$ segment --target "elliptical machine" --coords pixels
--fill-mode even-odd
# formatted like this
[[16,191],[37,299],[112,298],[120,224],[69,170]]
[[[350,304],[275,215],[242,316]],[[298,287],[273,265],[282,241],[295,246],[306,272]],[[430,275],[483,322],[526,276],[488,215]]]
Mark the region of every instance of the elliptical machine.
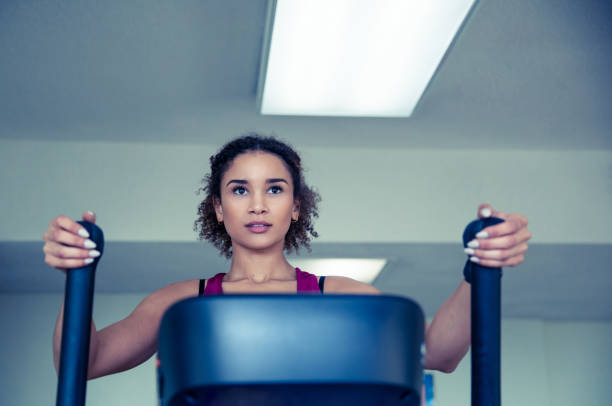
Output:
[[[419,405],[423,375],[424,347],[424,314],[416,302],[399,296],[327,295],[321,296],[297,295],[227,295],[186,299],[171,306],[162,319],[158,343],[157,383],[160,406],[227,405],[332,405],[342,404],[365,405]],[[500,365],[500,318],[501,268],[488,268],[466,261],[465,272],[471,276],[472,397],[472,406],[497,406],[501,404]],[[100,257],[87,267],[68,270],[65,295],[64,319],[56,406],[85,405],[87,370],[95,271]],[[481,230],[504,221],[495,217],[470,222],[463,235],[464,246]],[[104,247],[103,232],[95,224],[81,221],[101,253]],[[252,348],[242,351],[246,342]]]

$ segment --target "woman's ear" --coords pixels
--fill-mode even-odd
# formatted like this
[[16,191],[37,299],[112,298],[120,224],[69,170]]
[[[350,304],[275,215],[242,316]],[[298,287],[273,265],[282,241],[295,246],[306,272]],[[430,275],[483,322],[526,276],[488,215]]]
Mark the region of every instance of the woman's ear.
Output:
[[220,223],[224,222],[223,221],[223,215],[221,203],[219,199],[215,196],[213,196],[213,204],[215,209],[217,220]]
[[292,220],[295,222],[297,222],[299,218],[300,208],[300,201],[296,199],[294,201],[292,212]]

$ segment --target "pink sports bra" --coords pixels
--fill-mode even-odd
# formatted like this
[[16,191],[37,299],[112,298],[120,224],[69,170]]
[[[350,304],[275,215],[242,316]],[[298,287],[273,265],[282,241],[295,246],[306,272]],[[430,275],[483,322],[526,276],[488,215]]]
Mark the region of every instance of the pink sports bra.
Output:
[[[318,293],[323,294],[325,276],[320,276],[318,283],[316,275],[302,271],[298,268],[295,268],[296,272],[297,288],[297,294],[306,293]],[[205,279],[200,279],[199,284],[199,296],[208,295],[223,295],[222,284],[223,278],[226,273],[219,273],[209,279],[208,284],[205,284]]]

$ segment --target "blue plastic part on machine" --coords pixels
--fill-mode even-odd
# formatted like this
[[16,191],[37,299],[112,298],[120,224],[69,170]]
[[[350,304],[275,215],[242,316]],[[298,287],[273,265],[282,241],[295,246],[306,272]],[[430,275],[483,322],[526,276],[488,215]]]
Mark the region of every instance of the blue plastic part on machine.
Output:
[[158,339],[158,393],[163,406],[192,405],[336,405],[340,404],[363,405],[419,405],[423,380],[422,347],[424,340],[424,314],[414,301],[397,296],[366,295],[223,295],[187,299],[172,306],[163,317]]
[[102,230],[94,224],[86,221],[78,221],[88,231],[91,240],[96,243],[96,249],[102,254],[90,264],[84,267],[66,270],[66,280],[60,364],[56,402],[56,406],[79,406],[85,404],[87,371],[89,356],[90,329],[93,304],[95,270],[104,250],[104,238]]
[[[501,286],[502,268],[494,268],[486,267],[468,260],[463,271],[467,281],[471,283],[471,378],[472,382],[471,389],[472,406],[496,406],[501,405]],[[474,221],[467,226],[463,234],[464,247],[470,241],[474,239],[477,233],[490,226],[502,223],[502,219],[493,217]]]

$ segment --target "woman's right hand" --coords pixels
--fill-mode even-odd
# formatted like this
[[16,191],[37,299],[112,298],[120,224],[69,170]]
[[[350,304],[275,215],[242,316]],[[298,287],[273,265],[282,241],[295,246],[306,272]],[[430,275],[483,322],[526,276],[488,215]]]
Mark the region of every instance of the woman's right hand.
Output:
[[[48,265],[64,272],[68,269],[73,268],[79,268],[90,264],[94,258],[100,255],[99,251],[95,250],[95,243],[89,239],[88,233],[81,225],[69,218],[63,215],[59,215],[50,222],[49,229],[43,234],[45,261]],[[84,212],[82,216],[83,220],[95,223],[95,213],[91,212]]]

